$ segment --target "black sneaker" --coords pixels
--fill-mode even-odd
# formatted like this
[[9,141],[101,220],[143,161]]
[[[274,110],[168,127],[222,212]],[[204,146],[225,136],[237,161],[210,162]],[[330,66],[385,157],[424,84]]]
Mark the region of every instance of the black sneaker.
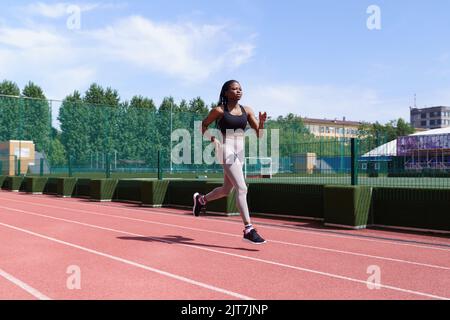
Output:
[[266,243],[267,241],[260,236],[257,232],[256,229],[251,229],[246,235],[244,229],[244,235],[243,240],[249,242],[253,244],[257,244],[257,245]]
[[201,196],[201,194],[197,193],[196,192],[193,196],[193,203],[194,201],[193,208],[193,214],[197,217],[199,216],[201,211],[205,206],[201,204],[199,200]]

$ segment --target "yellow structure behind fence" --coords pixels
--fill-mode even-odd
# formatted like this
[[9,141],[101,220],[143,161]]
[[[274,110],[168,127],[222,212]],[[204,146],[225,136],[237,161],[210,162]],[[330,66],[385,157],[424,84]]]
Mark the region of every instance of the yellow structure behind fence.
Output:
[[[0,156],[2,165],[0,170],[2,175],[14,175],[18,173],[26,174],[30,165],[34,165],[35,159],[35,146],[33,141],[15,140],[11,140],[4,142],[0,142]],[[20,162],[20,172],[18,166],[18,165]]]

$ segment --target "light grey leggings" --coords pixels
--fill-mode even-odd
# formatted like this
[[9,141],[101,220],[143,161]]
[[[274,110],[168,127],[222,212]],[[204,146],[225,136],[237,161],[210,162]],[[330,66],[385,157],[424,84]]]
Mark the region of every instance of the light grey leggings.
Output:
[[224,172],[224,184],[220,187],[216,188],[206,195],[205,197],[208,202],[224,197],[228,196],[233,189],[233,187],[236,191],[236,204],[244,224],[247,225],[251,223],[247,201],[247,187],[243,171],[244,159],[244,138],[239,136],[237,137],[227,137],[222,145],[216,149],[216,154],[223,154],[223,164],[222,164]]

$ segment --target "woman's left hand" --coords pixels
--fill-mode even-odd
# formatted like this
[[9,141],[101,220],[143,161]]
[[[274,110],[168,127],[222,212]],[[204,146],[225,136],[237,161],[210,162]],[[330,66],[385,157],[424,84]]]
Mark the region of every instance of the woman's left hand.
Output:
[[266,119],[267,119],[267,115],[266,112],[259,112],[259,123],[261,124],[265,123]]

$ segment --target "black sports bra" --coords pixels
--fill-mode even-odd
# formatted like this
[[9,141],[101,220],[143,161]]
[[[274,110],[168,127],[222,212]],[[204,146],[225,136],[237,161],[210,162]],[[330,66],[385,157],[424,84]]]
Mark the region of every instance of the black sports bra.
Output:
[[231,114],[226,106],[224,106],[224,113],[222,117],[218,122],[218,126],[222,133],[225,134],[227,129],[230,129],[235,130],[240,129],[245,130],[245,129],[247,125],[247,114],[244,108],[240,105],[239,105],[241,109],[242,113],[242,115],[237,116]]

